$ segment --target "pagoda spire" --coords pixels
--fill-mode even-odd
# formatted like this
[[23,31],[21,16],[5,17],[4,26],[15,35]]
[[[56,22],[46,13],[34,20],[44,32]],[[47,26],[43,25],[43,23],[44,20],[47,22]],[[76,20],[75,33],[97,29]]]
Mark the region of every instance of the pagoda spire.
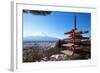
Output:
[[76,16],[75,14],[74,21],[74,29],[76,30],[77,29],[76,26]]

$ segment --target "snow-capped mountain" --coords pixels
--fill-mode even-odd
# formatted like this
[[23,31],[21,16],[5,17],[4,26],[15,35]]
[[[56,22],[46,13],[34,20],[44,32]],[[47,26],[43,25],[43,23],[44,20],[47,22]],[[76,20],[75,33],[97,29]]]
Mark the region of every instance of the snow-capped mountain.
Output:
[[46,36],[27,36],[29,37],[24,37],[23,40],[26,41],[56,41],[60,39],[58,38]]

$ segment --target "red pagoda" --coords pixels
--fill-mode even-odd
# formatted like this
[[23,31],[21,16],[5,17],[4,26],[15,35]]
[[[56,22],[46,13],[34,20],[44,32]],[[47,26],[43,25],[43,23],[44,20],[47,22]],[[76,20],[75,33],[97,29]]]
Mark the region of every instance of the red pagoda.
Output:
[[[83,37],[82,33],[83,34],[85,34],[89,32],[87,31],[79,31],[76,26],[76,15],[74,18],[74,27],[71,31],[63,33],[66,35],[69,35],[69,38],[66,38],[64,39],[66,42],[67,43],[62,45],[66,48],[66,51],[62,51],[62,52],[67,54],[71,56],[72,55],[75,53],[79,54],[80,56],[84,56],[82,55],[86,56],[83,58],[87,58],[85,59],[90,58],[90,41],[89,37]],[[88,55],[88,56],[87,57],[87,55]]]

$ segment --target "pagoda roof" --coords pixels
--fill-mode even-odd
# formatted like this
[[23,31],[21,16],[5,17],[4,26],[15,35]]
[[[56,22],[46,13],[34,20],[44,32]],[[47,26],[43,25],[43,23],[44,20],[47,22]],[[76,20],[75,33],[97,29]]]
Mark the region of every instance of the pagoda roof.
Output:
[[69,50],[64,50],[60,52],[64,53],[65,55],[69,55],[69,56],[73,54],[73,51]]
[[68,48],[66,49],[72,50],[76,50],[85,49],[89,49],[91,47],[89,46],[69,46],[71,47],[65,46]]
[[65,46],[69,47],[75,44],[69,43],[68,44],[64,44],[61,46]]
[[77,35],[81,34],[88,33],[88,31],[79,31],[73,30],[71,31],[63,33],[66,34]]
[[76,46],[78,47],[74,47],[75,50],[84,49],[89,49],[91,47],[89,46]]
[[63,40],[67,40],[72,41],[70,40],[75,41],[86,41],[90,39],[87,38],[67,38]]

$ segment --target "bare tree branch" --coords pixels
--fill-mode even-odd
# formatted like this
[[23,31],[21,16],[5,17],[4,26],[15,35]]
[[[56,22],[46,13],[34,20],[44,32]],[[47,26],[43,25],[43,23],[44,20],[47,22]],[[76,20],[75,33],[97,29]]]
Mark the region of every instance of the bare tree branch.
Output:
[[39,10],[41,11],[37,10],[23,10],[23,13],[30,13],[34,15],[41,15],[45,16],[51,14],[51,11],[43,11]]

